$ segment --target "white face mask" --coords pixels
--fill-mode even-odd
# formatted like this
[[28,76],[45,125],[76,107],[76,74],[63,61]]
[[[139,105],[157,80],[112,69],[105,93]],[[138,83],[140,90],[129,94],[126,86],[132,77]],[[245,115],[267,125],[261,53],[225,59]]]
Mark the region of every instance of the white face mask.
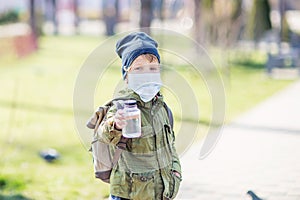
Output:
[[160,77],[160,73],[128,73],[128,88],[132,89],[135,93],[137,93],[144,102],[149,102],[159,91],[162,85],[161,79]]

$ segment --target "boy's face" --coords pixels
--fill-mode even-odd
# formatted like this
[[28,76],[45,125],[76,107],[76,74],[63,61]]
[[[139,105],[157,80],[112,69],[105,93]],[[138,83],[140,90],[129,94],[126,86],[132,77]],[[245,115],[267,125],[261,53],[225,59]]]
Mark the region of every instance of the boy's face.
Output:
[[156,94],[160,91],[161,85],[162,85],[160,75],[160,65],[156,57],[148,54],[144,54],[146,55],[141,55],[134,60],[131,65],[127,73],[127,76],[125,80],[128,85],[128,88],[132,89],[132,90],[140,96],[142,101],[147,102],[154,98]]

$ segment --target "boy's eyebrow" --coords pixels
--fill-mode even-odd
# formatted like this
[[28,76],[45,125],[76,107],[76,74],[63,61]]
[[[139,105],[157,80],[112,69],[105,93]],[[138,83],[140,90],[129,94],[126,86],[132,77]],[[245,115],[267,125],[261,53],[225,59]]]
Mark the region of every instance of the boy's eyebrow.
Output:
[[139,61],[138,61],[132,64],[136,65],[143,65],[143,63]]

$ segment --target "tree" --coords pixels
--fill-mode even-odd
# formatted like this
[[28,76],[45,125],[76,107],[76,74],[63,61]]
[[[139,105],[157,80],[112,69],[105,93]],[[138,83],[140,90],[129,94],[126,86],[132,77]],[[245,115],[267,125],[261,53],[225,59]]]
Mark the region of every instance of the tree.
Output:
[[117,24],[118,18],[118,0],[104,0],[102,1],[103,9],[103,17],[106,27],[106,34],[107,36],[111,36],[115,34],[115,25]]
[[58,33],[58,24],[56,15],[57,11],[57,0],[47,0],[46,3],[46,19],[52,21],[54,27],[54,31],[53,31],[56,36]]
[[145,32],[148,34],[150,34],[150,29],[151,23],[153,19],[153,0],[141,0],[140,20],[140,28]]
[[38,45],[37,44],[37,35],[38,37],[37,28],[36,22],[35,7],[35,0],[30,0],[29,3],[29,9],[30,17],[30,21],[29,23],[31,28],[33,41],[32,41],[33,43],[33,45],[36,49]]
[[238,39],[238,35],[240,34],[242,26],[242,0],[201,0],[199,3],[199,0],[195,0],[195,13],[199,13],[202,12],[200,17],[200,14],[196,14],[195,19],[195,27],[199,22],[196,20],[201,21],[197,18],[201,17],[202,34],[202,38],[201,40],[211,44],[218,45],[227,46],[233,43]]
[[34,36],[37,36],[36,18],[35,11],[35,2],[34,0],[30,0],[29,3],[30,3],[29,7],[30,19],[30,23],[29,21],[31,29]]
[[74,8],[74,17],[75,15],[74,19],[75,17],[74,22],[74,24],[76,31],[77,34],[79,32],[78,29],[80,21],[79,12],[79,8],[78,10],[79,6],[79,0],[73,0]]
[[268,0],[254,0],[253,3],[252,9],[249,17],[250,21],[247,29],[248,31],[248,35],[250,39],[254,39],[256,43],[257,42],[261,39],[266,31],[272,28],[271,23],[270,17],[270,13],[271,9]]
[[194,35],[195,41],[199,44],[203,43],[202,39],[203,37],[203,32],[201,24],[201,7],[202,9],[201,2],[202,4],[201,0],[194,0],[194,24],[195,22],[194,31]]
[[290,37],[289,39],[290,33],[290,28],[288,24],[286,14],[285,14],[287,6],[287,1],[283,0],[280,0],[279,3],[280,19],[280,40],[285,41],[289,41]]

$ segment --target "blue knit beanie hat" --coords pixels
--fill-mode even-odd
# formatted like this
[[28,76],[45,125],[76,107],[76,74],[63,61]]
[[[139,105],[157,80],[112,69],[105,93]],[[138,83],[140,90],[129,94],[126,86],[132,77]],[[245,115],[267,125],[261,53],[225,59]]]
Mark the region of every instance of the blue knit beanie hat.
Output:
[[139,56],[143,54],[152,54],[156,56],[158,60],[158,62],[160,62],[160,58],[159,54],[157,50],[158,45],[156,41],[151,38],[150,36],[143,32],[135,32],[126,36],[119,40],[118,41],[116,45],[116,51],[118,55],[122,60],[122,73],[123,79],[125,79],[127,72],[128,69],[134,60]]

